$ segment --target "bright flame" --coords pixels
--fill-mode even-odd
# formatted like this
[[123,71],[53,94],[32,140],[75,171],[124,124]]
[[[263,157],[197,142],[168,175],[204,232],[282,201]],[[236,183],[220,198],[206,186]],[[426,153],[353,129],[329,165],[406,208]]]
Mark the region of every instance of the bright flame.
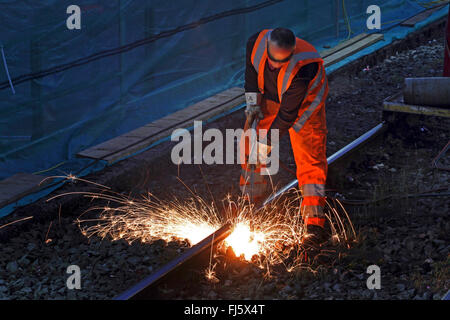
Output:
[[186,221],[185,223],[171,226],[171,233],[172,235],[182,239],[188,239],[191,245],[195,245],[210,235],[219,228],[210,224],[206,222],[198,223],[194,223],[190,221]]
[[243,253],[245,260],[250,260],[255,255],[257,255],[262,252],[264,244],[265,236],[263,232],[259,231],[251,231],[249,224],[244,222],[239,222],[234,228],[232,232],[225,240],[225,244],[231,247],[236,255],[237,256],[241,256]]

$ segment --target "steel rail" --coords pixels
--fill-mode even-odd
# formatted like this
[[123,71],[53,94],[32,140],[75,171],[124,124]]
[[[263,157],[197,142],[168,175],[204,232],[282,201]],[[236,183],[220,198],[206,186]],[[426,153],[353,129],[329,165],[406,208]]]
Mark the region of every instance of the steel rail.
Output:
[[[345,158],[354,152],[362,147],[367,143],[375,138],[382,133],[387,129],[387,125],[385,121],[384,121],[379,124],[350,143],[329,157],[327,158],[328,166],[333,166],[337,161]],[[295,179],[282,188],[272,195],[265,200],[260,207],[261,208],[268,204],[279,197],[290,189],[294,187],[298,184],[298,180]]]
[[227,223],[219,229],[206,238],[189,249],[180,256],[163,266],[155,272],[121,294],[115,297],[114,300],[146,299],[151,294],[153,289],[165,279],[166,279],[175,273],[188,262],[193,260],[207,250],[211,250],[216,245],[225,239],[231,232],[231,224]]

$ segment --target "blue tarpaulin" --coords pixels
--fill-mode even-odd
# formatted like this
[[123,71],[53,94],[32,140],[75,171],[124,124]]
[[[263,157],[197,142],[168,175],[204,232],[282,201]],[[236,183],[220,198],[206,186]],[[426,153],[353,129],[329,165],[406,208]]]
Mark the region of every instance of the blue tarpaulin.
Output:
[[[362,32],[378,32],[424,10],[425,1],[397,0],[374,1],[370,0],[324,0],[220,1],[188,0],[182,1],[80,0],[14,1],[0,1],[0,44],[4,53],[0,67],[0,180],[19,172],[36,173],[54,167],[44,174],[57,174],[82,171],[86,174],[92,160],[75,158],[76,153],[153,121],[234,86],[243,86],[245,43],[249,36],[264,28],[287,27],[294,31],[296,35],[314,44],[319,51]],[[402,37],[415,28],[390,28],[383,41],[332,67],[337,68],[355,58],[387,44],[395,37]],[[380,5],[382,17],[382,30],[366,29],[367,7],[373,4]],[[81,10],[81,29],[69,30],[66,25],[68,5],[77,4]],[[421,24],[444,15],[448,9],[443,8]],[[90,170],[100,170],[103,166],[96,163]]]

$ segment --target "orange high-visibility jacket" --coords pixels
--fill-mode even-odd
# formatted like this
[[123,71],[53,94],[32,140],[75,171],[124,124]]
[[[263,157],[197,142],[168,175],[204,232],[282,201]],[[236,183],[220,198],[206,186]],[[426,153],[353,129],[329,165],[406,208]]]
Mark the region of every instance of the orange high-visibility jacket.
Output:
[[[307,64],[317,62],[319,66],[318,72],[315,77],[310,83],[308,87],[307,93],[300,108],[303,112],[293,125],[294,131],[299,132],[312,113],[325,102],[328,89],[323,61],[316,49],[311,44],[304,40],[296,38],[296,48],[292,57],[289,62],[282,67],[278,75],[277,84],[279,100],[281,102],[283,94],[289,87],[294,77],[301,67]],[[264,94],[264,68],[267,57],[267,52],[266,47],[271,29],[266,29],[261,31],[255,43],[252,53],[251,60],[254,67],[258,74],[258,86],[261,94]],[[305,109],[309,104],[309,108]]]
[[[303,196],[301,212],[306,224],[314,224],[323,226],[325,219],[323,209],[325,205],[325,187],[327,171],[326,144],[326,134],[325,101],[328,94],[328,85],[323,60],[315,48],[309,43],[296,37],[296,47],[293,55],[289,61],[281,67],[277,80],[277,87],[280,104],[268,100],[264,102],[279,108],[283,95],[288,89],[297,72],[305,65],[311,63],[318,63],[318,70],[315,76],[309,83],[306,94],[300,106],[298,115],[292,127],[289,131],[295,160],[297,167],[298,184]],[[265,29],[259,33],[251,54],[251,61],[258,75],[258,89],[264,95],[264,69],[267,58],[267,42],[272,29]],[[261,121],[259,127],[264,126],[267,130],[276,115],[267,116],[267,121]]]

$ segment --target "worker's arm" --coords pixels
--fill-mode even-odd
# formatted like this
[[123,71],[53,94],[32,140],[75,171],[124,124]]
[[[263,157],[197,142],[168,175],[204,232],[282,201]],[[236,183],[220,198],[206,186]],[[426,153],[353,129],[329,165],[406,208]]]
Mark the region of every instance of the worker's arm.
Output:
[[251,57],[252,49],[256,40],[258,36],[258,32],[248,39],[246,49],[246,59],[245,82],[245,89],[246,107],[245,112],[247,119],[248,124],[251,126],[255,119],[259,118],[261,120],[264,116],[260,107],[261,99],[261,95],[258,88],[257,79],[257,73],[251,62]]
[[[269,130],[275,129],[279,129],[279,138],[286,134],[295,122],[301,105],[306,95],[309,83],[315,76],[318,70],[318,63],[311,63],[302,67],[295,76],[290,86],[283,95],[279,111]],[[270,137],[270,130],[267,137],[267,141],[269,145],[271,144]]]
[[245,92],[255,92],[259,93],[257,75],[257,73],[251,61],[251,56],[254,44],[255,43],[259,33],[256,33],[250,37],[247,42],[246,49],[246,56],[245,79]]

